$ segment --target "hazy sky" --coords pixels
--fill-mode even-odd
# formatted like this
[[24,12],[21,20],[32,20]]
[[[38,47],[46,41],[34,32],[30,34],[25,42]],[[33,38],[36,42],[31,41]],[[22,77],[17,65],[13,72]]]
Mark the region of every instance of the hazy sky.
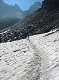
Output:
[[22,10],[28,10],[33,3],[38,1],[42,2],[44,0],[3,0],[10,5],[15,5],[15,4],[19,5]]

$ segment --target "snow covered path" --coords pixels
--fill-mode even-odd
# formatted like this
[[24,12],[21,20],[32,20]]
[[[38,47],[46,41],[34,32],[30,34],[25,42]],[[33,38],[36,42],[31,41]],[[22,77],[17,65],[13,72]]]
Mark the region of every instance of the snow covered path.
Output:
[[39,56],[35,56],[34,53],[34,51],[30,45],[30,43],[25,39],[23,40],[22,40],[10,42],[0,44],[0,80],[34,80],[35,79],[36,80],[36,78],[39,79],[40,77],[40,66],[39,68],[40,64],[40,57]]
[[59,80],[59,32],[56,32],[47,36],[48,32],[47,34],[41,34],[35,35],[30,37],[29,40],[25,39],[20,40],[11,42],[3,43],[0,44],[0,80]]
[[[43,80],[59,80],[59,31],[56,31],[52,33],[53,34],[49,33],[40,35],[35,35],[35,36],[31,38],[32,42],[36,47],[36,49],[40,52],[40,47],[41,49],[42,50],[44,50],[43,54],[40,56],[43,56],[42,60],[43,58],[43,63],[41,64],[46,64],[42,67],[46,70],[44,71],[43,69],[44,75],[43,73],[44,77]],[[41,54],[42,52],[41,50]],[[49,35],[48,36],[48,34],[49,34]],[[34,42],[33,43],[33,41],[34,41]],[[45,53],[44,54],[44,52],[45,52]],[[45,61],[46,61],[46,62],[45,63]]]

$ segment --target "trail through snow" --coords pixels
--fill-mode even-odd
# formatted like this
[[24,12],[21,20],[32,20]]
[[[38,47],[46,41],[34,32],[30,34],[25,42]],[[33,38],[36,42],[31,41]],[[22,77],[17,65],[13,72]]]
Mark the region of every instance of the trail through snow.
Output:
[[28,39],[24,39],[16,41],[9,42],[5,43],[0,43],[0,80],[59,80],[59,44],[58,46],[59,42],[59,31],[56,32],[47,36],[44,36],[48,34],[49,33],[45,34],[40,34],[32,36],[29,37],[29,41]]

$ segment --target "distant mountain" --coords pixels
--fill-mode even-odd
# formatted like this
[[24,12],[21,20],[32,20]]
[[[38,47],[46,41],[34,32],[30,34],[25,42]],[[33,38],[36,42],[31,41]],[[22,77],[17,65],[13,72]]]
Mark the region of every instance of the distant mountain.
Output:
[[9,5],[5,3],[1,0],[0,1],[0,19],[9,18],[9,17],[12,18],[21,18],[21,20],[24,16],[23,12],[22,11],[17,5],[13,6]]
[[24,13],[27,14],[31,14],[38,10],[40,7],[41,9],[41,5],[42,6],[40,2],[35,2],[30,8],[29,10]]
[[8,27],[12,26],[17,23],[18,23],[18,21],[22,22],[21,21],[25,16],[22,10],[15,4],[15,6],[12,6],[7,4],[2,1],[4,0],[0,0],[0,30],[1,30]]

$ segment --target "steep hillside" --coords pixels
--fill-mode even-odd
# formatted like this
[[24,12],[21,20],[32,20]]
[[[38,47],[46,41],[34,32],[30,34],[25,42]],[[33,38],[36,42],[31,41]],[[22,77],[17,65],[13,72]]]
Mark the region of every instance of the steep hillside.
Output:
[[[52,30],[57,29],[59,30],[59,6],[57,6],[56,5],[57,1],[57,0],[56,1],[55,3],[53,0],[50,1],[52,1],[51,4],[50,4],[49,0],[47,5],[46,3],[45,5],[46,1],[46,0],[43,2],[42,8],[39,9],[34,13],[29,16],[25,16],[27,17],[20,23],[22,24],[18,23],[17,23],[16,27],[13,26],[2,31],[1,30],[0,37],[1,35],[0,40],[0,42],[4,42],[18,40],[24,38],[26,38],[28,35],[28,37],[33,35],[38,34],[46,33]],[[54,4],[53,7],[55,4],[56,7],[54,9],[50,10],[48,9],[51,7],[48,7],[49,5],[49,3],[52,7],[52,2]],[[49,8],[43,7],[46,6]]]
[[44,0],[43,5],[43,7],[47,9],[47,11],[51,11],[55,9],[59,9],[59,1],[57,0]]
[[[48,0],[44,0],[43,4],[41,9],[38,9],[35,13],[28,17],[27,18],[27,25],[28,25],[32,26],[33,30],[33,34],[41,33],[45,33],[50,31],[51,30],[56,29],[54,28],[59,28],[59,8],[58,4],[59,6],[59,1],[55,0],[50,0],[52,1]],[[51,6],[53,7],[50,7]],[[51,8],[51,9],[50,10],[50,8]]]

